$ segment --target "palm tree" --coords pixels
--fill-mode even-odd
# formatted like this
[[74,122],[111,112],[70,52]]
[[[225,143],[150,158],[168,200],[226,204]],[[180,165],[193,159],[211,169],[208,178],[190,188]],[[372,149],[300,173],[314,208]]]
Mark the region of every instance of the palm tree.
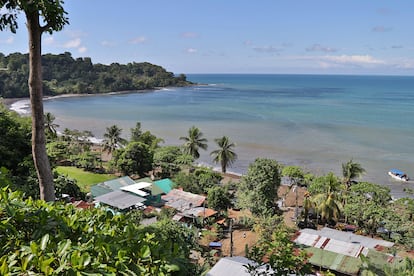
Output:
[[228,137],[224,136],[220,138],[216,138],[215,141],[218,145],[219,149],[212,151],[210,155],[214,157],[213,161],[216,163],[220,163],[221,165],[222,172],[225,173],[227,167],[232,165],[237,158],[237,154],[233,151],[233,149],[236,145],[230,141]]
[[45,115],[44,113],[44,118],[45,130],[46,136],[53,138],[57,137],[57,133],[56,128],[60,126],[59,125],[54,123],[55,117],[52,113],[48,112]]
[[122,131],[121,127],[120,129],[117,125],[113,125],[111,126],[106,128],[106,132],[104,135],[104,139],[103,150],[105,150],[109,153],[111,153],[117,149],[120,146],[126,143],[126,140],[120,137]]
[[199,152],[199,148],[206,150],[207,150],[208,145],[207,144],[207,140],[206,138],[202,138],[203,134],[197,127],[193,126],[189,129],[188,133],[188,137],[181,137],[178,139],[185,141],[184,143],[184,147],[185,153],[192,155],[194,159],[198,159],[200,156]]
[[324,219],[329,222],[329,221],[338,219],[341,213],[342,208],[342,204],[338,198],[338,196],[341,190],[341,185],[337,178],[333,173],[330,173],[324,177],[324,191],[314,196],[314,200],[318,213],[320,214],[322,219]]
[[[348,163],[343,163],[342,166],[343,183],[345,184],[345,194],[343,198],[343,202],[344,206],[347,204],[347,200],[349,189],[352,184],[352,182],[355,178],[360,177],[364,172],[365,174],[365,170],[359,163],[355,163],[352,159],[347,162]],[[346,215],[345,217],[345,221],[346,223],[348,218]]]
[[354,179],[361,176],[364,172],[365,174],[365,170],[359,163],[355,163],[352,159],[346,163],[343,163],[342,166],[343,181],[347,186],[348,189]]

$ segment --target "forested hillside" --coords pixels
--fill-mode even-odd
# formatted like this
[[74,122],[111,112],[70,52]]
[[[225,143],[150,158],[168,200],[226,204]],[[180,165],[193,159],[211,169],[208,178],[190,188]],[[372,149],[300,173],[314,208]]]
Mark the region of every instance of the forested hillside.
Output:
[[[110,65],[97,64],[93,64],[91,58],[87,57],[74,59],[68,51],[60,55],[49,54],[43,55],[42,61],[44,93],[46,95],[98,93],[150,89],[158,87],[175,86],[184,86],[192,84],[186,80],[186,76],[182,74],[176,77],[172,72],[168,72],[162,67],[145,62],[141,63],[132,62],[125,65],[114,63]],[[29,97],[28,81],[29,68],[28,65],[28,54],[14,53],[6,56],[0,52],[0,96],[5,98],[20,97]]]

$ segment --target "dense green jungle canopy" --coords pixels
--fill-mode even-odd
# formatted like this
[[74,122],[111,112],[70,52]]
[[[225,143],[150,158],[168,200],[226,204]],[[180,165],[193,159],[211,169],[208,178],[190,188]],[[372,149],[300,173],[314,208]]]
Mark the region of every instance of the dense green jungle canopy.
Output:
[[[74,59],[68,51],[60,55],[49,54],[43,55],[42,60],[44,95],[99,93],[150,89],[158,87],[175,86],[183,86],[190,85],[184,74],[177,76],[161,67],[147,62],[139,63],[134,62],[124,65],[117,63],[112,63],[111,65],[93,64],[90,57]],[[0,98],[29,97],[28,81],[27,81],[29,72],[28,59],[28,54],[14,53],[6,56],[0,52]]]

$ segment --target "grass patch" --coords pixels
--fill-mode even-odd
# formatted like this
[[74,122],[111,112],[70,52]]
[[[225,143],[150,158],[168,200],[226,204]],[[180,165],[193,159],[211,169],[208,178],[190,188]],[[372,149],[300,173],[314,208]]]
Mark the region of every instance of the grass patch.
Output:
[[117,178],[117,176],[112,174],[101,174],[89,172],[87,172],[82,169],[76,168],[77,167],[65,166],[58,166],[55,170],[60,174],[67,176],[70,178],[74,179],[77,181],[77,185],[80,187],[83,192],[90,192],[90,187],[98,183]]

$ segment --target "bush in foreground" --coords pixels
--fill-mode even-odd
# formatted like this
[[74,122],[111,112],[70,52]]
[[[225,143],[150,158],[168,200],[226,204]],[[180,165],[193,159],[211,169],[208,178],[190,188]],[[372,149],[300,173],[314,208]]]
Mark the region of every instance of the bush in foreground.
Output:
[[132,275],[191,275],[195,265],[191,264],[188,257],[191,249],[195,246],[193,234],[187,229],[171,221],[163,221],[149,227],[143,227],[127,214],[113,216],[109,213],[100,209],[83,210],[59,203],[48,203],[31,199],[23,200],[21,194],[17,192],[10,192],[6,187],[0,190],[0,275],[7,275],[81,275],[119,275],[123,274]]

